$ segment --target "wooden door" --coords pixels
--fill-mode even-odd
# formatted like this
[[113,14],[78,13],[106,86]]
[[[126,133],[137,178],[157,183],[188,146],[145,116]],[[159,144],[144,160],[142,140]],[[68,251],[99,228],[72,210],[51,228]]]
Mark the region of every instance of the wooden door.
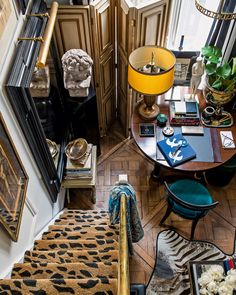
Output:
[[105,136],[107,129],[116,116],[115,91],[115,18],[115,9],[113,0],[96,0],[90,4],[90,8],[92,24],[92,36],[94,52],[94,59],[95,83],[97,99],[98,114],[100,131],[100,136]]
[[78,48],[83,50],[93,57],[93,54],[91,44],[90,21],[89,10],[89,6],[75,6],[77,7],[69,6],[61,6],[58,11],[57,18],[55,26],[55,36],[60,59],[64,53],[69,50]]
[[140,99],[139,95],[130,89],[128,85],[127,76],[128,58],[130,53],[135,49],[141,46],[148,45],[153,45],[164,46],[166,38],[168,18],[170,7],[170,0],[164,0],[156,1],[153,3],[149,4],[146,0],[144,4],[140,4],[137,6],[130,6],[130,1],[123,0],[119,0],[117,5],[118,39],[117,41],[118,45],[118,82],[117,91],[118,95],[117,102],[117,111],[118,117],[123,127],[125,136],[129,136],[130,122],[132,113],[134,106],[138,99]]

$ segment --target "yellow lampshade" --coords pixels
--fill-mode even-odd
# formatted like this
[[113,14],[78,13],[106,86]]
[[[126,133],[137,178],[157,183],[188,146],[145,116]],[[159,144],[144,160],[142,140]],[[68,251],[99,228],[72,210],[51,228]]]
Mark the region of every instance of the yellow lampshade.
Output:
[[[128,82],[131,87],[136,91],[142,94],[147,95],[156,95],[164,93],[169,90],[172,86],[174,81],[174,67],[176,60],[174,54],[166,48],[155,46],[145,46],[138,48],[131,53],[129,57],[128,76]],[[155,67],[161,68],[161,72],[150,73],[141,70],[150,63],[152,56]]]

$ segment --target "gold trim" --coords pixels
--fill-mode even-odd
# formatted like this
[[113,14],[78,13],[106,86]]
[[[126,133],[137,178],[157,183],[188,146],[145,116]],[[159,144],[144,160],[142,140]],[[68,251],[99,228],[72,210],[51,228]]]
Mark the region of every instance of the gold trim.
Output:
[[198,10],[203,14],[209,17],[217,19],[225,20],[229,20],[236,19],[236,13],[224,13],[223,14],[222,9],[224,2],[224,0],[221,0],[220,5],[220,10],[219,12],[215,12],[208,9],[202,6],[198,1],[199,0],[195,0],[195,5]]
[[49,18],[49,14],[47,13],[43,13],[39,14],[29,14],[26,16],[31,17],[43,17],[41,18],[45,17]]
[[36,61],[36,65],[38,68],[42,68],[45,67],[48,53],[52,36],[56,19],[58,8],[58,3],[53,1],[50,12],[50,17],[47,24],[44,34],[43,38],[45,40],[41,46],[37,62]]
[[43,43],[44,41],[43,37],[41,36],[37,37],[20,37],[19,36],[18,41],[38,41]]
[[118,295],[129,295],[130,293],[130,288],[129,267],[129,263],[128,246],[127,229],[126,222],[127,224],[126,215],[126,197],[123,193],[121,196],[120,205],[120,226],[119,247],[119,260],[118,281]]

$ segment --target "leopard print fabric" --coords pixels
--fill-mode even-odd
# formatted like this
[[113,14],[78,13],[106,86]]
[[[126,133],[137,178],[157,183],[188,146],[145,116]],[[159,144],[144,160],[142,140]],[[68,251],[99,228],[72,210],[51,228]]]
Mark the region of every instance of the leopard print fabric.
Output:
[[84,229],[80,231],[70,231],[72,232],[62,231],[58,232],[52,231],[45,232],[42,237],[42,239],[46,240],[63,239],[73,240],[84,239],[88,240],[95,239],[105,239],[103,240],[111,239],[118,240],[119,231],[112,231],[104,230],[106,231],[99,230],[95,230],[102,227],[96,227],[94,228],[90,228],[86,230]]
[[37,240],[35,241],[33,250],[47,251],[50,250],[70,250],[68,249],[75,250],[94,250],[98,249],[103,251],[106,252],[112,250],[118,250],[119,245],[117,241],[113,239],[103,240],[105,239],[97,240],[84,240],[72,241],[74,240],[69,241],[65,239],[61,240]]
[[[99,278],[117,278],[118,270],[118,262],[87,262],[83,263],[78,263],[24,263],[19,263],[14,265],[11,276],[14,279],[74,279]],[[102,268],[102,273],[100,272]]]
[[24,257],[24,262],[32,262],[36,263],[47,262],[62,263],[85,262],[100,262],[104,261],[109,262],[117,262],[118,260],[118,250],[112,250],[108,252],[104,252],[97,250],[78,250],[80,251],[72,250],[59,250],[55,251],[26,251]]
[[103,279],[95,278],[91,278],[87,279],[75,279],[77,280],[69,279],[56,279],[52,280],[44,279],[37,280],[31,279],[27,280],[23,279],[4,279],[0,281],[0,295],[27,295],[31,294],[50,295],[61,294],[92,295],[100,295],[105,294],[109,295],[116,294],[117,286],[117,280],[115,279],[101,278]]

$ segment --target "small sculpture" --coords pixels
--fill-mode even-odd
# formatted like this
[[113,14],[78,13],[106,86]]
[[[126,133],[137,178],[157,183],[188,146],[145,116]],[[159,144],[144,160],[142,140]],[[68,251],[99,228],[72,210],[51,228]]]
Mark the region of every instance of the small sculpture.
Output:
[[90,83],[91,81],[92,69],[93,61],[89,55],[84,51],[80,49],[71,49],[65,53],[62,57],[62,64],[64,72],[64,84],[65,88],[69,90],[70,96],[75,97],[84,97],[88,96]]
[[201,78],[204,73],[205,66],[201,57],[199,57],[196,59],[196,63],[193,64],[192,69],[192,74],[191,81],[190,86],[191,84],[192,92],[191,97],[195,97],[196,92],[201,81]]
[[31,83],[30,86],[30,92],[32,97],[47,97],[49,96],[50,88],[50,81],[49,68],[48,66],[44,66],[46,67],[40,69],[35,67],[32,77]]

